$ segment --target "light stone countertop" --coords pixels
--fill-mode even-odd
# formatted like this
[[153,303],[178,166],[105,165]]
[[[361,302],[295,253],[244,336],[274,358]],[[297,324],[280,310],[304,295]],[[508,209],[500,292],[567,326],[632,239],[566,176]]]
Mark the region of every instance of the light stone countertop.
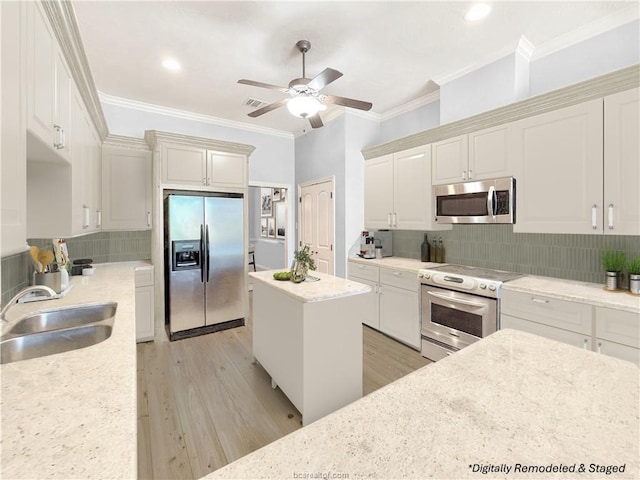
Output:
[[372,290],[369,286],[350,280],[314,271],[309,271],[308,275],[320,278],[320,281],[306,281],[299,283],[295,283],[291,281],[278,281],[273,278],[274,273],[283,270],[267,270],[269,271],[249,272],[249,276],[255,280],[260,281],[304,303],[323,301],[343,297],[367,293]]
[[127,262],[95,265],[96,273],[92,276],[74,276],[70,278],[73,288],[61,299],[20,304],[13,307],[7,314],[8,328],[26,313],[85,303],[113,301],[118,303],[112,335],[101,343],[73,351],[5,364],[0,369],[2,380],[2,428],[1,477],[15,479],[56,478],[60,479],[83,478],[133,479],[137,477],[137,457],[135,300],[134,268],[147,262]]
[[604,290],[604,285],[570,280],[528,275],[503,284],[503,290],[532,294],[543,295],[558,299],[585,303],[640,314],[640,296],[633,295],[626,291],[618,291],[612,292]]
[[381,259],[366,259],[359,257],[349,257],[348,261],[362,264],[407,271],[415,273],[417,278],[418,269],[431,268],[446,265],[443,263],[421,262],[420,260],[416,259],[401,257],[389,256],[391,257],[384,257]]
[[[286,479],[298,474],[316,475],[296,478],[331,478],[330,473],[347,473],[350,479],[407,479],[578,478],[639,478],[639,420],[640,370],[631,363],[522,332],[507,329],[499,331],[439,362],[428,365],[313,423],[204,477],[208,479]],[[587,473],[526,473],[514,471],[516,464],[531,466],[586,465]],[[626,466],[624,475],[589,474],[589,464]],[[493,473],[483,474],[473,469],[493,467]]]

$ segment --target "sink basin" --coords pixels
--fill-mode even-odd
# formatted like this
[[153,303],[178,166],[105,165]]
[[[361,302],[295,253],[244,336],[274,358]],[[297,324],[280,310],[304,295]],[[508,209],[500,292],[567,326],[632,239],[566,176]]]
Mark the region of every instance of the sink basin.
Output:
[[8,338],[0,342],[1,364],[24,360],[79,349],[100,343],[111,336],[113,325],[113,318],[100,323],[77,327],[49,331]]
[[35,313],[19,320],[0,340],[0,352],[2,364],[75,350],[97,344],[109,338],[112,332],[117,303],[111,302],[81,305]]
[[87,325],[114,317],[116,312],[117,303],[111,302],[72,306],[65,308],[40,312],[34,314],[26,317],[20,320],[10,329],[5,337],[30,334],[59,329]]

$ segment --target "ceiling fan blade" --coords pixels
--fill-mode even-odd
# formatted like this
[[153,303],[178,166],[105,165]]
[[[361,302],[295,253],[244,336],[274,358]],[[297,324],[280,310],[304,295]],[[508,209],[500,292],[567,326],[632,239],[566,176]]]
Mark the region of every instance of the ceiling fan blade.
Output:
[[352,108],[368,111],[372,108],[372,103],[343,97],[336,96],[330,95],[320,95],[320,99],[325,103],[339,105]]
[[283,99],[265,106],[248,114],[248,116],[254,118],[269,112],[285,105],[289,99]]
[[321,119],[319,114],[315,114],[314,116],[307,117],[313,129],[314,128],[318,128],[323,127],[323,123]]
[[289,90],[287,87],[283,87],[265,83],[245,79],[241,79],[236,83],[242,84],[264,88],[281,91],[288,94]]
[[335,69],[327,68],[312,79],[306,86],[317,91],[321,89],[327,85],[341,77],[343,74]]

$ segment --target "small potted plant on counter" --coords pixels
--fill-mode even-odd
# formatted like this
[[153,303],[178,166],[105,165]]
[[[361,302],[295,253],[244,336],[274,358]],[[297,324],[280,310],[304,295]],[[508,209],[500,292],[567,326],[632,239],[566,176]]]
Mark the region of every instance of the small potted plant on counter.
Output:
[[602,252],[601,255],[602,264],[605,270],[606,279],[605,288],[607,290],[613,291],[618,290],[618,288],[621,283],[622,271],[624,268],[626,261],[624,252],[609,249]]
[[313,259],[308,245],[306,245],[300,250],[294,251],[294,259],[291,271],[291,280],[296,283],[299,283],[305,280],[309,269],[314,270],[316,268],[314,259]]
[[629,276],[629,291],[633,294],[640,295],[640,257],[635,257],[627,262],[627,269]]

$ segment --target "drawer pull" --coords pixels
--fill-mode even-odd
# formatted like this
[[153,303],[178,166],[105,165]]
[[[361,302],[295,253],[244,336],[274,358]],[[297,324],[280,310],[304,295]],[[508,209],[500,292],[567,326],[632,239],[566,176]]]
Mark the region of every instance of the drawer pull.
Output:
[[547,304],[549,303],[549,301],[545,299],[541,299],[533,297],[532,296],[531,301],[532,301],[536,303]]
[[588,340],[589,339],[584,339],[583,344],[583,349],[587,350]]
[[598,342],[597,349],[597,353],[601,353],[601,351],[602,343],[600,342]]
[[402,273],[400,272],[393,272],[393,275],[398,277],[402,276]]
[[459,337],[460,335],[456,333],[452,332],[449,332],[450,335],[456,337],[460,338]]

